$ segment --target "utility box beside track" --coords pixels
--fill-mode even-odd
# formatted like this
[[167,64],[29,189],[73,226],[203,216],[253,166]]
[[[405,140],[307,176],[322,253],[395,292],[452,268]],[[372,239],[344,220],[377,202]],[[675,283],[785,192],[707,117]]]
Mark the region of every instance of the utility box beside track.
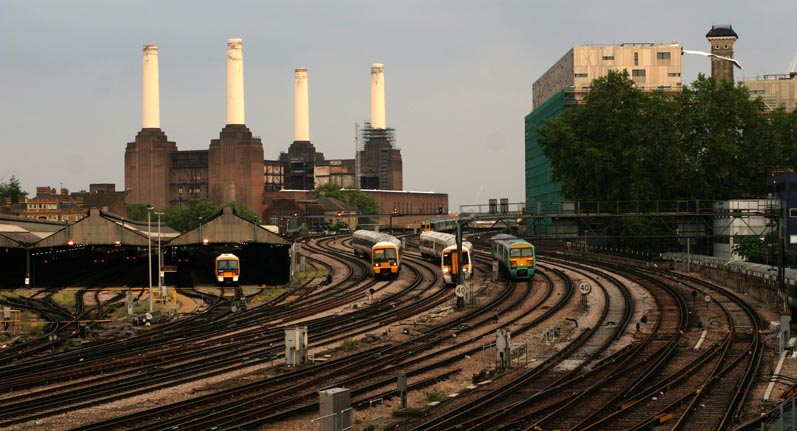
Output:
[[320,423],[320,431],[333,431],[350,430],[352,426],[352,415],[350,390],[345,388],[337,387],[325,390],[319,392],[319,407],[320,418],[316,420]]
[[307,360],[307,349],[308,339],[307,326],[291,328],[285,328],[285,353],[286,365],[295,367],[296,366],[305,363]]

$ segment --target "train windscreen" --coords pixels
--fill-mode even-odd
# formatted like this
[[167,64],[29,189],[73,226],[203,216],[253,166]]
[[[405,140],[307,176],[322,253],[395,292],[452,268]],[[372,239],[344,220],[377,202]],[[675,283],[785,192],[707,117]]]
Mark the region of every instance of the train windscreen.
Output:
[[528,247],[523,247],[525,248],[512,248],[510,252],[510,257],[530,257],[534,254],[532,254],[532,249]]
[[391,248],[386,249],[380,249],[374,250],[373,255],[373,260],[376,262],[383,262],[397,259],[396,258],[396,250]]
[[231,270],[233,271],[238,269],[238,261],[232,260],[220,260],[218,263],[218,270],[230,271]]

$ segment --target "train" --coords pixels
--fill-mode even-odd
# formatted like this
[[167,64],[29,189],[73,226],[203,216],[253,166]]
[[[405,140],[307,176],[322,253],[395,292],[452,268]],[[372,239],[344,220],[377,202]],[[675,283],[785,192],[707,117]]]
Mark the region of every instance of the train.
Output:
[[397,278],[400,271],[401,255],[403,246],[401,241],[391,235],[383,233],[365,230],[358,230],[353,233],[352,240],[352,246],[355,255],[367,258],[371,261],[371,266],[374,277],[393,278]]
[[236,286],[238,285],[241,269],[240,261],[239,257],[231,253],[222,253],[215,258],[214,270],[217,283],[220,286],[231,285]]
[[491,254],[493,258],[498,261],[501,271],[511,279],[531,279],[536,269],[536,257],[534,245],[524,240],[508,234],[499,234],[494,236],[490,239],[491,247]]
[[[440,263],[444,281],[446,285],[456,284],[458,282],[459,266],[456,242],[456,236],[448,233],[428,231],[420,233],[420,239],[419,246],[422,257],[428,260],[436,261]],[[466,280],[471,278],[472,274],[472,269],[470,251],[473,245],[467,241],[462,241],[462,258],[463,274]]]
[[457,219],[439,219],[435,219],[425,220],[421,222],[421,232],[427,232],[431,231],[440,232],[452,231],[456,230],[457,224]]

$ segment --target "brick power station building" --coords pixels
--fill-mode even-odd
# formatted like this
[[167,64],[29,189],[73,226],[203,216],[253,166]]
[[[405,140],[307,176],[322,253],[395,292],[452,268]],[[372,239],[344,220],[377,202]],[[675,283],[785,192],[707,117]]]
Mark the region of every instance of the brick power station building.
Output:
[[400,206],[415,214],[427,213],[432,208],[448,207],[447,194],[405,192],[390,195],[383,191],[401,191],[403,186],[403,170],[400,150],[396,147],[394,129],[385,126],[384,65],[374,64],[371,68],[371,121],[357,128],[357,147],[354,159],[326,160],[310,141],[308,83],[307,68],[295,69],[294,94],[294,141],[276,161],[264,160],[263,142],[246,127],[244,111],[243,54],[241,39],[229,39],[227,45],[227,121],[218,138],[211,140],[208,150],[179,151],[175,142],[170,141],[160,126],[158,61],[158,46],[145,44],[143,54],[142,127],[134,141],[127,144],[125,155],[125,186],[128,192],[128,202],[150,204],[160,208],[183,205],[193,198],[207,199],[217,204],[233,201],[262,215],[272,201],[285,198],[285,191],[309,191],[320,185],[330,183],[343,187],[357,187],[373,194],[381,208],[396,208]]

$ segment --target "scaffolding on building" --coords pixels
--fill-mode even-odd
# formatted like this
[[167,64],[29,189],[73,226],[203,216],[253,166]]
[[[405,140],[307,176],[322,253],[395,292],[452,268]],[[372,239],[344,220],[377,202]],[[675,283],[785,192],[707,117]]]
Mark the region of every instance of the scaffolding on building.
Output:
[[[356,182],[362,188],[371,188],[390,189],[392,185],[390,173],[390,159],[392,150],[397,150],[395,133],[395,129],[391,128],[378,129],[372,128],[370,122],[365,122],[361,128],[359,124],[355,124],[355,162]],[[371,146],[378,146],[378,160],[368,160],[366,156],[366,149]],[[379,187],[371,187],[378,182]]]

